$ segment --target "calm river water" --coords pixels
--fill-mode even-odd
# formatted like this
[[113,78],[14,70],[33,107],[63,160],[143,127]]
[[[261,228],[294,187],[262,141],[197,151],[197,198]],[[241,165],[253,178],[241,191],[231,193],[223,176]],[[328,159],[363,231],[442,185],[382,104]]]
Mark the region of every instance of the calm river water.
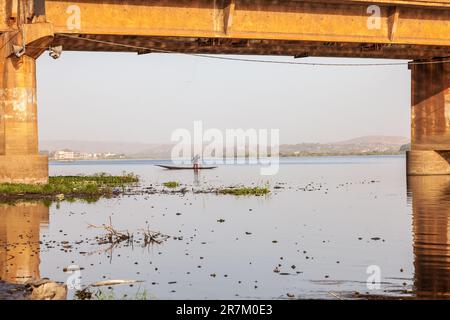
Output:
[[[93,161],[50,164],[50,175],[89,174],[99,172],[117,174],[123,171],[137,173],[143,180],[142,185],[159,185],[167,181],[178,181],[189,188],[238,185],[271,185],[271,195],[261,197],[187,193],[174,195],[153,194],[126,196],[89,203],[82,201],[53,203],[49,207],[41,203],[0,204],[0,277],[8,282],[21,283],[31,278],[47,277],[53,280],[65,282],[71,275],[63,270],[72,264],[81,267],[82,286],[106,279],[142,279],[141,283],[101,289],[119,298],[144,293],[148,299],[177,299],[318,298],[322,299],[357,298],[362,296],[445,297],[450,291],[450,177],[414,177],[407,180],[405,173],[405,159],[401,156],[380,157],[332,157],[283,159],[278,175],[268,177],[260,176],[258,166],[226,165],[194,175],[192,171],[168,171],[153,165],[161,161]],[[89,224],[102,225],[110,220],[117,229],[135,231],[145,227],[176,237],[156,246],[120,246],[108,251],[108,246],[89,241],[102,234],[102,230],[89,228]],[[373,279],[380,280],[373,285]]]

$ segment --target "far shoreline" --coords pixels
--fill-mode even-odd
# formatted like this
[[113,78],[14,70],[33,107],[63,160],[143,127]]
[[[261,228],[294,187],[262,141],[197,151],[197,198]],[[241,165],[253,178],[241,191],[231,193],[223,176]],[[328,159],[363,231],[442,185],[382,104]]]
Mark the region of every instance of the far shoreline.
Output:
[[[297,159],[308,158],[327,158],[358,157],[396,157],[405,156],[405,153],[374,153],[372,154],[314,154],[297,156],[291,155],[283,155],[278,158],[282,159],[293,158]],[[76,162],[95,162],[106,161],[110,162],[131,161],[165,161],[163,162],[171,161],[171,159],[163,158],[124,158],[120,159],[85,159],[63,160],[59,160],[49,159],[49,163],[57,163],[55,164],[67,163],[68,164]],[[268,158],[267,156],[263,159]]]

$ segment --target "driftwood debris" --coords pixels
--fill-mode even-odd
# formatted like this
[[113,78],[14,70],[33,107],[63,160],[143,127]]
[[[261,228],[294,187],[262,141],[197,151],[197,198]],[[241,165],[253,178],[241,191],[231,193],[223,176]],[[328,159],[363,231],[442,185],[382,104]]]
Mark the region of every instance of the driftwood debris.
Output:
[[124,241],[131,242],[133,241],[133,234],[126,230],[124,231],[118,230],[113,227],[111,217],[109,217],[109,225],[104,224],[100,226],[89,224],[89,228],[93,228],[102,229],[106,231],[106,235],[98,239],[99,244],[116,244],[120,243]]
[[75,297],[79,299],[80,300],[90,300],[95,296],[95,292],[91,290],[92,288],[106,286],[122,285],[127,284],[131,284],[143,282],[142,280],[127,280],[117,279],[113,279],[111,280],[106,280],[93,283],[92,283],[88,285],[84,288],[75,292]]
[[136,244],[145,247],[155,244],[159,245],[170,238],[170,236],[157,231],[153,231],[148,227],[139,229],[136,233],[131,232],[127,230],[119,230],[113,227],[112,220],[109,216],[109,224],[97,225],[89,224],[88,228],[94,228],[104,230],[106,234],[95,239],[99,245],[109,244],[109,247],[105,250],[100,250],[108,252],[112,255],[113,249],[122,244],[128,245],[133,247]]
[[137,280],[125,280],[118,279],[114,280],[108,280],[96,282],[89,285],[88,287],[94,287],[109,286],[116,285],[131,284],[140,282],[144,282],[143,281]]
[[160,232],[153,231],[151,230],[147,227],[146,229],[140,229],[141,232],[143,236],[143,246],[145,247],[152,244],[160,244],[170,238],[170,236],[163,234]]

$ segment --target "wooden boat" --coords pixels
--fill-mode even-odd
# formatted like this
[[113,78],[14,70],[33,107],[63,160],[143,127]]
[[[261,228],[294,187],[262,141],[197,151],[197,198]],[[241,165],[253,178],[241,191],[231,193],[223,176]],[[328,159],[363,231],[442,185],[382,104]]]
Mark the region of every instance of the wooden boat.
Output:
[[[169,170],[194,170],[194,166],[192,165],[185,166],[167,165],[155,165]],[[199,166],[197,169],[200,170],[211,169],[218,168],[215,166]]]

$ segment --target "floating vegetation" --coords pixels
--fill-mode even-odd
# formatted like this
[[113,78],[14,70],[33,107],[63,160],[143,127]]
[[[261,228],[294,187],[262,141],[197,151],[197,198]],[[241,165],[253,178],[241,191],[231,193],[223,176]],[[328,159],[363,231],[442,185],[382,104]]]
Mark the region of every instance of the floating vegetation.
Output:
[[223,187],[195,188],[189,188],[186,186],[182,188],[176,188],[182,185],[177,182],[172,181],[163,183],[164,189],[158,189],[151,186],[141,189],[142,194],[177,194],[184,195],[189,192],[196,194],[207,194],[245,196],[260,196],[269,194],[271,192],[268,184],[262,187],[231,186]]
[[178,182],[174,181],[167,181],[169,182],[164,182],[163,185],[168,188],[175,188],[179,187],[180,184]]
[[228,194],[238,196],[246,196],[250,195],[259,196],[266,195],[270,193],[270,190],[268,186],[263,186],[265,187],[231,187],[219,189],[218,188],[217,193],[222,194]]
[[49,182],[46,184],[34,184],[36,185],[24,184],[6,183],[0,184],[0,200],[7,201],[17,199],[49,199],[57,201],[68,200],[76,198],[97,198],[101,196],[110,196],[122,193],[126,186],[139,182],[139,177],[131,173],[124,173],[121,175],[115,176],[104,173],[100,173],[92,175],[86,176],[81,175],[73,176],[55,176],[49,177]]

